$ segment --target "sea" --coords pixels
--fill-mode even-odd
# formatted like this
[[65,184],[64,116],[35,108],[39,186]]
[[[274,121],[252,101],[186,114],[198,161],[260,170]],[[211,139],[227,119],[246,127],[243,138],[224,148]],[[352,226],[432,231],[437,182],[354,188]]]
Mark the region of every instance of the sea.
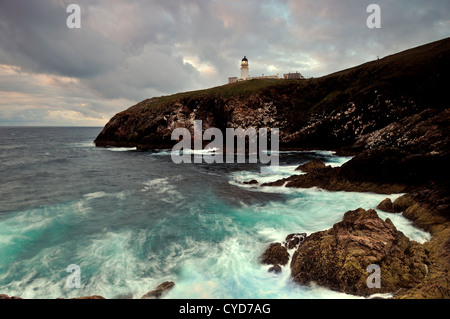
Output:
[[[97,127],[0,127],[0,293],[32,299],[71,298],[98,294],[106,298],[138,298],[165,281],[174,281],[175,287],[162,297],[172,299],[320,299],[358,298],[311,284],[304,287],[293,282],[288,263],[279,275],[268,272],[269,265],[260,264],[260,256],[271,242],[284,242],[287,235],[294,233],[311,233],[328,229],[341,220],[345,212],[359,208],[374,209],[386,196],[394,200],[403,194],[382,195],[370,193],[330,192],[318,188],[300,189],[243,184],[254,179],[260,183],[278,180],[300,172],[295,170],[299,165],[317,158],[332,166],[341,166],[352,157],[340,157],[327,150],[300,152],[279,152],[280,167],[273,170],[261,170],[261,164],[173,163],[170,150],[142,152],[132,148],[97,148],[92,142],[102,129]],[[400,214],[391,214],[378,211],[380,218],[390,218],[398,229],[411,239],[421,243],[431,239],[430,234],[416,228]],[[194,152],[191,156],[204,156]]]

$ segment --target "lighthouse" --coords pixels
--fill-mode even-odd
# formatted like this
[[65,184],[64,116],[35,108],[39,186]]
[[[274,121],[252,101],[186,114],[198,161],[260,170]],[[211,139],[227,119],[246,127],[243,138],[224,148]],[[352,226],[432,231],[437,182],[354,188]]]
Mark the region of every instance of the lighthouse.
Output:
[[249,69],[248,60],[245,55],[241,62],[241,77],[239,77],[243,80],[248,80],[249,78]]
[[[283,79],[283,78],[280,78],[278,73],[275,75],[266,75],[262,74],[261,76],[251,77],[250,78],[249,71],[249,65],[248,60],[245,55],[244,57],[241,61],[241,73],[240,77],[229,77],[228,79],[228,83],[231,84],[236,83],[240,81],[243,81],[259,79],[278,79],[276,80]],[[285,79],[304,79],[304,78],[300,73],[296,72],[297,73],[292,73],[284,74],[284,80]]]

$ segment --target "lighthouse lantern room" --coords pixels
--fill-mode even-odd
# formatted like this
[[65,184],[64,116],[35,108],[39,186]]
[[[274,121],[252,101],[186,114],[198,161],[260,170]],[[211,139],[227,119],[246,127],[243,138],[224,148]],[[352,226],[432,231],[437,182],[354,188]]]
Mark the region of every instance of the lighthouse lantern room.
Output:
[[245,55],[241,62],[241,80],[245,80],[249,79],[249,69],[248,60]]

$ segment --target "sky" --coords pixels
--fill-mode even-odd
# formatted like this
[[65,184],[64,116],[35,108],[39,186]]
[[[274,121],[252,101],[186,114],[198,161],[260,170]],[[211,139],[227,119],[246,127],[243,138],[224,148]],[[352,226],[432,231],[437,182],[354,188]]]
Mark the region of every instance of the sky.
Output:
[[[103,126],[115,114],[147,98],[212,87],[226,84],[229,77],[240,76],[240,62],[244,55],[248,57],[251,76],[283,74],[290,72],[300,72],[306,77],[319,77],[411,48],[448,37],[450,33],[450,0],[197,0],[0,0],[0,126]],[[366,21],[373,12],[366,12],[369,4],[378,4],[381,10],[381,28],[369,28]],[[80,6],[80,28],[69,28],[66,21],[73,12],[66,12],[70,3]]]

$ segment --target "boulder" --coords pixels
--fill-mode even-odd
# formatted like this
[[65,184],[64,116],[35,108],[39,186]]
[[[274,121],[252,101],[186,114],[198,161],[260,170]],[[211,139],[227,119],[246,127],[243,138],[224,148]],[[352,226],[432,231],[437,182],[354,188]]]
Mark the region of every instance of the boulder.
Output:
[[381,210],[385,212],[394,213],[395,211],[393,207],[393,203],[392,203],[391,199],[387,198],[380,202],[380,203],[377,207],[377,209]]
[[393,204],[393,208],[394,212],[398,212],[398,213],[406,211],[413,203],[413,199],[412,199],[411,195],[407,194],[402,196],[401,196],[395,200]]
[[268,269],[268,273],[269,272],[273,273],[278,274],[282,272],[282,269],[280,265],[275,265],[271,267]]
[[[290,265],[291,269],[291,274],[295,282],[303,285],[307,285],[313,282],[336,291],[357,295],[367,296],[378,293],[394,293],[403,288],[413,288],[427,276],[429,260],[422,245],[410,240],[402,232],[398,231],[389,219],[383,220],[379,218],[375,210],[365,210],[361,208],[356,210],[345,213],[343,220],[335,224],[331,229],[314,233],[307,237],[305,241],[295,252]],[[381,282],[381,288],[369,288],[367,282],[370,274],[366,268],[373,264],[380,266]]]
[[295,171],[301,171],[307,173],[321,169],[328,167],[319,159],[314,159],[314,160],[307,162],[309,163],[303,164],[301,165],[296,168]]
[[271,244],[270,244],[261,257],[261,263],[263,264],[280,265],[285,265],[288,263],[290,254],[287,251],[286,247],[285,247],[280,243],[273,243]]
[[141,297],[141,299],[159,299],[162,295],[166,293],[170,290],[175,286],[175,283],[170,281],[166,281],[159,285],[153,290],[148,292]]

